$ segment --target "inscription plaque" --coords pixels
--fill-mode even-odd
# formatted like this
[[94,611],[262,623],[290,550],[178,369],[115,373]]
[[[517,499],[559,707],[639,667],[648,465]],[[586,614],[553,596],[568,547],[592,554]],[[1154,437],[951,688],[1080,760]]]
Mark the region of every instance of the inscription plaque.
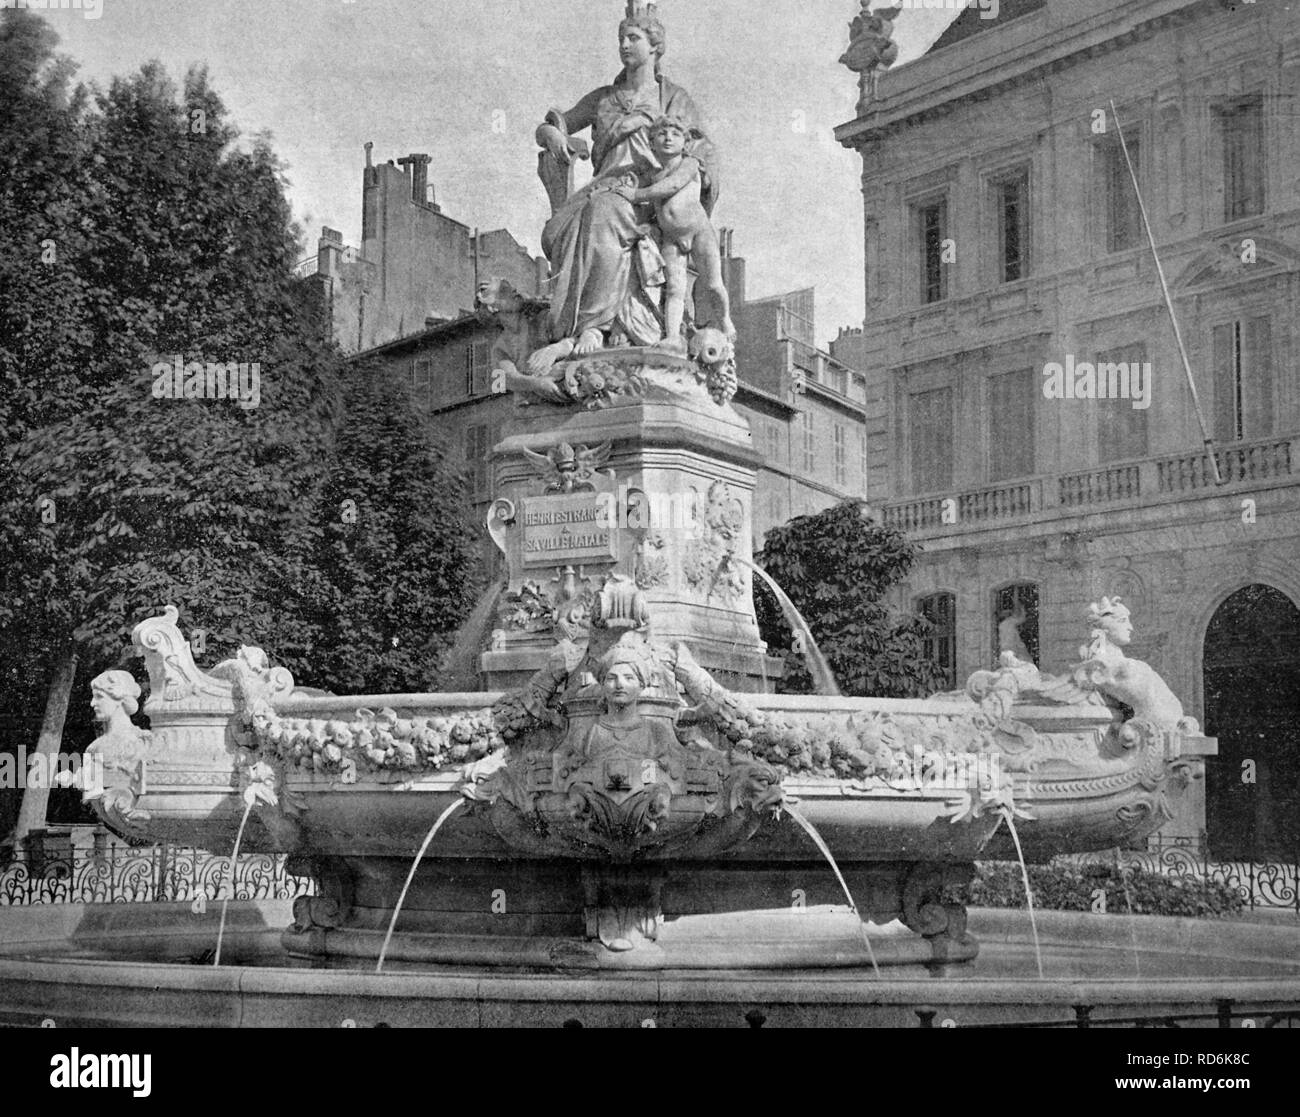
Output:
[[522,551],[524,566],[552,566],[613,561],[617,559],[617,534],[609,513],[609,499],[593,492],[527,499],[524,503]]

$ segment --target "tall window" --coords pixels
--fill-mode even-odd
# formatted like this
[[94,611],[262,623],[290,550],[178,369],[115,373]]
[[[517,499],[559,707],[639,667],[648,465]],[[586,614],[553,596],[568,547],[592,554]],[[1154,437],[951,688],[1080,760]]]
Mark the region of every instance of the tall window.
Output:
[[946,199],[918,207],[917,212],[920,253],[921,297],[922,304],[932,304],[948,298],[947,266],[944,260],[944,242],[948,238],[947,225],[947,204]]
[[[1108,398],[1094,400],[1098,423],[1098,461],[1104,463],[1144,457],[1148,454],[1148,410],[1134,408],[1132,399]],[[1122,383],[1122,371],[1115,366],[1126,366],[1131,393],[1135,395],[1134,366],[1149,381],[1146,368],[1147,350],[1144,344],[1139,343],[1098,354],[1096,361],[1098,385],[1106,384],[1108,396],[1113,373],[1117,382]]]
[[769,520],[773,526],[781,525],[785,519],[783,512],[783,497],[781,492],[775,488],[768,490],[767,499],[767,512]]
[[951,489],[953,482],[953,401],[951,388],[914,394],[909,399],[909,422],[912,486],[915,493],[937,492]]
[[[1142,223],[1138,198],[1119,137],[1115,137],[1099,148],[1099,191],[1104,212],[1104,246],[1108,252],[1117,252],[1137,247],[1142,236]],[[1137,135],[1130,135],[1126,129],[1124,137],[1140,184],[1141,180],[1141,145]]]
[[780,423],[774,420],[765,420],[764,425],[764,433],[765,439],[764,450],[768,465],[778,465],[784,461],[782,442],[782,428]]
[[1018,659],[1037,665],[1040,661],[1039,620],[1039,589],[1035,583],[1015,583],[997,591],[994,596],[993,621],[993,644],[996,660],[1004,652],[1013,652]]
[[1215,415],[1214,430],[1216,439],[1227,442],[1267,437],[1274,431],[1273,394],[1273,351],[1271,319],[1265,316],[1237,321],[1215,327],[1213,333]]
[[847,433],[845,428],[842,424],[836,423],[833,430],[834,470],[835,484],[843,488],[847,486]]
[[989,480],[995,482],[1030,476],[1035,470],[1035,404],[1040,388],[1040,380],[1032,368],[990,377],[988,386],[989,400],[988,414]]
[[465,394],[470,397],[487,394],[490,390],[490,343],[485,340],[475,340],[466,349],[466,375]]
[[858,433],[859,441],[861,472],[861,495],[865,498],[867,494],[869,473],[869,442],[865,428],[860,427]]
[[1223,152],[1224,220],[1228,222],[1264,213],[1265,205],[1264,191],[1266,178],[1263,101],[1261,97],[1254,97],[1219,106],[1215,111],[1216,122]]
[[803,454],[803,467],[806,474],[813,475],[816,470],[816,451],[814,421],[814,415],[810,412],[806,411],[801,413],[802,446]]
[[917,610],[924,619],[929,622],[930,628],[922,643],[922,656],[934,663],[944,675],[944,690],[956,689],[956,596],[947,592],[922,598],[917,603]]
[[1028,169],[1022,169],[1009,176],[1001,178],[994,183],[998,231],[999,279],[1002,283],[1013,282],[1029,275],[1030,226],[1029,177]]

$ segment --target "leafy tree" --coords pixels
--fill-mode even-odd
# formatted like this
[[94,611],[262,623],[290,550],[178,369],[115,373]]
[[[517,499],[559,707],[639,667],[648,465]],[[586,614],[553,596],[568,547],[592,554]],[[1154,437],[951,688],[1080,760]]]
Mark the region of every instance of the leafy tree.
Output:
[[[920,550],[902,534],[870,520],[864,502],[851,500],[815,515],[800,517],[768,532],[758,562],[785,591],[805,619],[843,692],[847,695],[902,698],[928,695],[943,686],[943,672],[923,654],[922,642],[930,626],[922,617],[893,613],[883,601],[888,591],[910,573]],[[789,693],[809,693],[812,684],[801,655],[794,651],[795,640],[769,591],[755,594],[761,632],[771,649],[786,657],[787,673],[781,689]]]
[[302,621],[297,639],[274,646],[279,659],[293,667],[300,682],[342,693],[394,693],[437,689],[437,666],[460,623],[471,611],[484,583],[479,543],[470,525],[471,496],[463,469],[450,461],[426,418],[410,406],[408,390],[397,375],[376,364],[354,368],[344,422],[322,492],[317,523],[325,526],[311,539],[311,550],[296,563],[302,580],[283,584],[284,608]]
[[[25,713],[45,705],[39,748],[59,751],[70,695],[96,672],[128,661],[130,628],[168,602],[179,606],[188,632],[204,630],[208,663],[247,642],[277,653],[299,675],[319,675],[308,649],[327,646],[337,665],[326,676],[341,681],[415,689],[429,677],[418,659],[418,631],[434,638],[473,584],[456,558],[456,483],[433,500],[441,459],[414,451],[406,403],[377,381],[347,392],[346,364],[302,301],[292,272],[301,238],[290,219],[282,168],[264,137],[242,142],[202,69],[191,70],[179,91],[156,63],[89,99],[66,91],[71,67],[53,56],[54,38],[40,21],[19,9],[0,21],[0,158],[21,177],[0,183],[0,236],[19,250],[0,259],[0,419],[7,436],[0,462],[0,671],[23,684],[7,699]],[[257,407],[224,398],[157,398],[158,366],[178,358],[185,363],[239,363],[259,370]],[[334,534],[339,485],[354,486],[364,513],[351,552]],[[17,825],[20,834],[43,823],[45,794],[29,795]],[[454,590],[441,613],[431,604],[442,574]],[[422,546],[443,566],[429,575],[418,567]],[[385,459],[384,439],[406,452],[403,464]],[[401,656],[375,654],[397,636]],[[54,262],[44,263],[36,250],[52,240]],[[445,538],[434,538],[429,519],[442,516]]]

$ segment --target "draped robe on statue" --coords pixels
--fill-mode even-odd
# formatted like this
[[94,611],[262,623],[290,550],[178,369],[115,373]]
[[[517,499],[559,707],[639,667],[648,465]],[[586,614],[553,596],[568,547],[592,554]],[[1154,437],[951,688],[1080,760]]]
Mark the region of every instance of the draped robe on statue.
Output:
[[653,234],[654,206],[636,206],[612,191],[621,184],[644,185],[661,166],[648,140],[650,126],[660,115],[679,118],[693,130],[685,153],[700,161],[706,208],[711,209],[717,193],[713,149],[699,129],[700,119],[696,106],[685,90],[660,75],[656,89],[643,96],[627,92],[623,74],[613,84],[593,91],[568,112],[551,111],[546,120],[569,136],[591,126],[594,179],[566,201],[544,227],[542,245],[552,269],[550,332],[553,340],[579,336],[585,330],[613,331],[617,339],[631,345],[651,345],[663,338],[659,291],[664,283],[662,260]]

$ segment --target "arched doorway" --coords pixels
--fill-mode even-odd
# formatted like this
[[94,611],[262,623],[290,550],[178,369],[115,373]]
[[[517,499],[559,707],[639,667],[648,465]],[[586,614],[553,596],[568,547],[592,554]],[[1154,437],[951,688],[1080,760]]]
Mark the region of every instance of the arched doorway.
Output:
[[1207,628],[1204,650],[1205,731],[1219,740],[1219,756],[1207,762],[1207,837],[1210,855],[1222,860],[1300,857],[1300,609],[1284,594],[1269,586],[1256,584],[1237,591],[1220,606]]

